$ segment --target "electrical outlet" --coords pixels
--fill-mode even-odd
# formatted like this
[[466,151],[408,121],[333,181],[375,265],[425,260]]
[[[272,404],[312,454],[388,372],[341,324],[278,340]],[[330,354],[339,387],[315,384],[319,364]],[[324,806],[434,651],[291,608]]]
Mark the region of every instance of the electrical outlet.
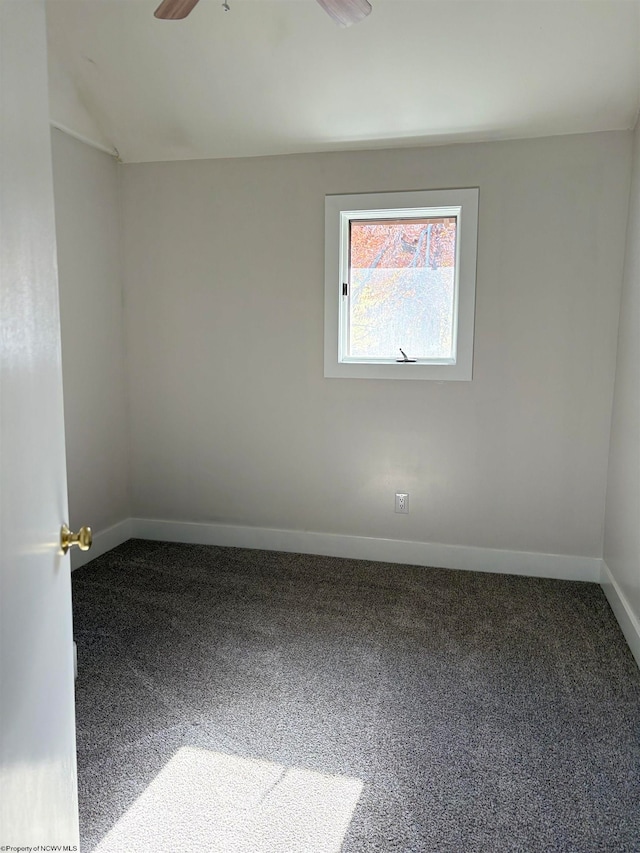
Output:
[[406,493],[395,493],[395,512],[402,514],[409,514],[409,495]]

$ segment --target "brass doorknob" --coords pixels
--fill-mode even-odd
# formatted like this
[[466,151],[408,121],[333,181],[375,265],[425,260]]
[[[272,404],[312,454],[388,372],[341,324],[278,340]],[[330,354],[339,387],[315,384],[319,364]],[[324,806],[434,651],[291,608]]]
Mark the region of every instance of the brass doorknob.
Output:
[[66,554],[70,547],[77,545],[82,551],[86,551],[90,549],[92,544],[92,532],[90,527],[83,527],[76,533],[71,532],[66,524],[63,524],[60,533],[60,541],[62,553]]

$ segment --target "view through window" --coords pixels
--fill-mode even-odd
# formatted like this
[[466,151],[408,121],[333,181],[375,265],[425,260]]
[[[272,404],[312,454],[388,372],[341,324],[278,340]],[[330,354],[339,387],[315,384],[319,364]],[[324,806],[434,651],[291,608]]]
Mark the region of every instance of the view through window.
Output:
[[380,220],[351,220],[349,240],[349,311],[347,357],[397,359],[405,355],[411,359],[455,359],[454,342],[455,280],[457,216]]

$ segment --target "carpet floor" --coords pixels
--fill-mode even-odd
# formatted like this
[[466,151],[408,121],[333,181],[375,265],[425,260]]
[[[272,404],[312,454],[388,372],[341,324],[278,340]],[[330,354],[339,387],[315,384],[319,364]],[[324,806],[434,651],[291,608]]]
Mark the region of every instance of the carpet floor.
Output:
[[215,853],[455,853],[640,851],[640,674],[599,585],[425,568],[281,553],[131,540],[73,574],[74,625],[79,669],[76,691],[80,822],[83,853]]

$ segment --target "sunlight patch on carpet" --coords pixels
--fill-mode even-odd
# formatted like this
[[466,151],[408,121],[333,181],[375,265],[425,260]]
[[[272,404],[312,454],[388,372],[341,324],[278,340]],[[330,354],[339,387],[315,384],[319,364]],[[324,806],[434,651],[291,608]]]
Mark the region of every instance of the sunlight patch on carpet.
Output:
[[327,775],[299,767],[287,767],[269,762],[244,758],[193,747],[181,747],[96,847],[93,853],[113,853],[161,850],[219,851],[223,853],[282,853],[286,851],[305,853],[339,853],[350,822],[363,788],[363,783],[355,778]]

